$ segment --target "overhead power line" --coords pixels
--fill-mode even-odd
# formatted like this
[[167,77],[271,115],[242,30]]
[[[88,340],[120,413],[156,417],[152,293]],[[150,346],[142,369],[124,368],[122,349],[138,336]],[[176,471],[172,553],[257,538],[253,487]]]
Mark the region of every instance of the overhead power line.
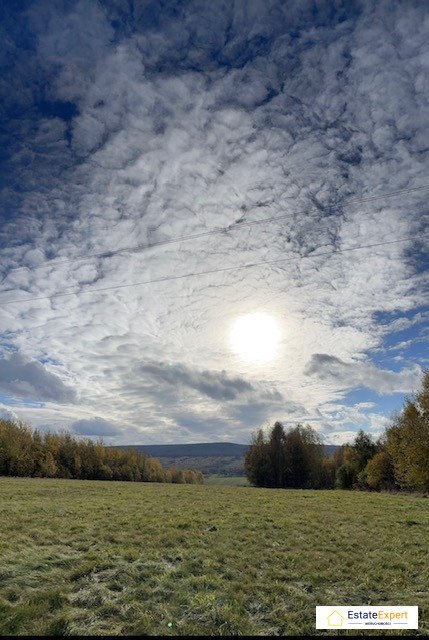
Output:
[[[245,221],[233,223],[226,227],[217,227],[213,229],[196,233],[158,241],[115,249],[81,256],[61,259],[52,259],[41,264],[31,267],[23,265],[10,268],[7,273],[23,270],[33,271],[41,268],[77,262],[81,262],[96,259],[106,259],[122,253],[135,253],[160,246],[179,243],[184,241],[200,239],[206,237],[216,234],[229,233],[246,227],[279,221],[290,217],[290,213],[257,220]],[[394,197],[411,193],[416,191],[429,190],[429,185],[424,185],[416,187],[388,192],[383,194],[348,200],[347,202],[327,207],[325,211],[334,211],[345,205],[370,202],[378,199]],[[296,211],[295,214],[306,213],[309,209],[307,208]]]
[[[261,266],[289,262],[297,259],[297,256],[272,260],[267,260],[236,266],[219,268],[198,272],[194,272],[176,275],[171,275],[139,282],[114,285],[92,289],[73,291],[66,289],[65,291],[45,296],[38,296],[19,299],[0,301],[0,305],[4,306],[11,304],[36,301],[76,295],[80,295],[96,293],[164,282],[219,273],[231,272]],[[342,254],[351,251],[368,248],[372,248],[400,243],[409,240],[409,237],[405,237],[394,240],[355,246],[342,249],[326,251],[298,257],[299,259],[312,258]]]

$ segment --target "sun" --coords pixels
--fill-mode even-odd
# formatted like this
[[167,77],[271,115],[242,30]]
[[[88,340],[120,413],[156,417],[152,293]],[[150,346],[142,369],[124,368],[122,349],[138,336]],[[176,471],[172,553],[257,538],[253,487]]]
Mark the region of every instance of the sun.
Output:
[[229,336],[231,349],[244,360],[257,364],[265,364],[274,359],[277,353],[281,337],[281,332],[277,321],[274,317],[267,313],[261,312],[253,312],[241,316],[236,319],[232,325]]

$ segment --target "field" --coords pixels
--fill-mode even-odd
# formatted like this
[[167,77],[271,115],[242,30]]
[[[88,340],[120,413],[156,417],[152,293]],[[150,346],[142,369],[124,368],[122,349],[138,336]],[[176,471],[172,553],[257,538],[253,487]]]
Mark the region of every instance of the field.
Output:
[[206,485],[227,486],[247,487],[250,486],[248,481],[245,476],[227,476],[214,474],[206,477],[205,482]]
[[315,604],[367,604],[420,605],[420,633],[429,634],[429,568],[427,549],[429,534],[429,500],[420,497],[331,491],[267,490],[239,487],[176,485],[0,478],[0,634],[69,635],[235,635],[246,634],[265,635],[314,634]]

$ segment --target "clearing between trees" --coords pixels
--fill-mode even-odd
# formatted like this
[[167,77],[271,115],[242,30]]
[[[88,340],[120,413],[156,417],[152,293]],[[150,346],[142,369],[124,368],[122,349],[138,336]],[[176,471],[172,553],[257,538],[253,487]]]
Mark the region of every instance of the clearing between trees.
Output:
[[249,634],[270,635],[315,634],[315,605],[370,604],[414,605],[420,606],[420,628],[416,635],[429,634],[429,567],[426,556],[429,525],[429,499],[412,495],[324,490],[285,490],[214,486],[24,478],[0,478],[0,543],[1,547],[0,592],[0,634],[123,635],[226,635]]

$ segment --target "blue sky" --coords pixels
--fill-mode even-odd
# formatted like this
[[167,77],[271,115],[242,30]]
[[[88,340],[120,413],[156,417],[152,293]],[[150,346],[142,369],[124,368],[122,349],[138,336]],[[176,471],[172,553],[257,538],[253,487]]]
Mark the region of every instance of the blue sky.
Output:
[[[328,443],[344,443],[361,427],[378,436],[407,395],[418,389],[423,369],[428,367],[428,148],[428,13],[423,2],[280,1],[157,2],[60,0],[2,2],[0,172],[0,411],[44,429],[64,429],[115,443],[228,441],[247,442],[253,429],[276,421],[312,423]],[[231,340],[231,332],[242,316],[255,320],[260,313],[272,323]],[[262,361],[250,356],[265,347],[278,333],[272,356]]]

